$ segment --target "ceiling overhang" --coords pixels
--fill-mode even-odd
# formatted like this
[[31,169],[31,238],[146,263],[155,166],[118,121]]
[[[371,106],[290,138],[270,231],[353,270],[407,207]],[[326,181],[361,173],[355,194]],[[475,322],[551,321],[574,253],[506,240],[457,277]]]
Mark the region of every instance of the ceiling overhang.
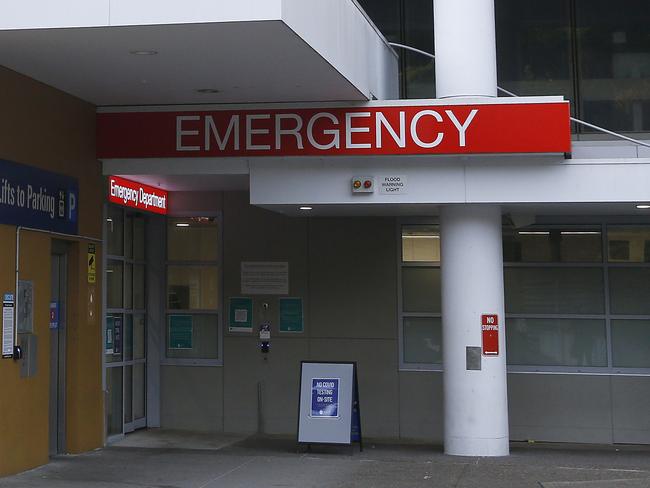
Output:
[[155,105],[363,100],[394,98],[398,96],[397,55],[354,0],[321,1],[315,0],[239,0],[235,2],[175,2],[111,0],[96,1],[66,0],[52,2],[25,0],[0,6],[0,64],[96,105]]

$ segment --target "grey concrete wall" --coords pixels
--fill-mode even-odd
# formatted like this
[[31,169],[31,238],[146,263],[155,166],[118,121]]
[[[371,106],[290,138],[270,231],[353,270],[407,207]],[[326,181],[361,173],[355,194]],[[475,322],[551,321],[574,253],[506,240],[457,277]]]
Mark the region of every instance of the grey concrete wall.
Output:
[[[277,329],[278,297],[254,297],[254,323],[260,322],[262,302],[270,303],[273,324],[271,350],[266,359],[258,350],[257,334],[230,333],[224,316],[223,367],[162,366],[160,397],[162,427],[179,429],[296,435],[300,360],[358,361],[363,433],[365,437],[415,440],[439,445],[443,438],[442,373],[434,372],[399,371],[398,356],[397,295],[395,219],[389,218],[290,218],[248,205],[246,193],[224,193],[222,198],[202,196],[198,204],[185,194],[182,207],[193,209],[223,211],[224,255],[224,311],[229,297],[240,296],[240,262],[245,261],[288,261],[290,270],[290,294],[304,299],[305,333],[281,335]],[[650,378],[512,373],[508,375],[511,439],[516,440],[611,443],[650,443]],[[182,214],[185,209],[177,207],[174,212]]]
[[161,426],[165,428],[203,432],[217,432],[223,430],[223,368],[174,366],[161,366],[161,388],[160,392],[161,414]]

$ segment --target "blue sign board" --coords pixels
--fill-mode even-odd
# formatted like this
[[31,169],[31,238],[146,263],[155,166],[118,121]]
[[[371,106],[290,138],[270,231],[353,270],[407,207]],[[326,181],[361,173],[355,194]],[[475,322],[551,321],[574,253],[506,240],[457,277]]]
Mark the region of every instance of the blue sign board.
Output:
[[68,234],[77,234],[78,224],[78,198],[79,192],[77,180],[71,177],[0,159],[0,223],[4,224],[35,228]]
[[330,418],[334,418],[339,416],[338,410],[339,408],[338,398],[339,388],[339,379],[325,378],[312,378],[311,403],[311,417]]

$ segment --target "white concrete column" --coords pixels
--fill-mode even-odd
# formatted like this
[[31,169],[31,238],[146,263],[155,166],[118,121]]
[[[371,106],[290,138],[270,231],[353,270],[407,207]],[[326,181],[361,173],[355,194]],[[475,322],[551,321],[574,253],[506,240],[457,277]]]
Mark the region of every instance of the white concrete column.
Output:
[[[504,296],[501,212],[499,206],[483,205],[450,205],[442,208],[440,214],[443,345],[444,439],[445,454],[468,456],[505,456],[509,454],[509,441],[504,314]],[[481,314],[499,314],[499,356],[481,356],[481,370],[467,370],[467,347],[481,347],[482,343]]]
[[496,51],[494,0],[434,0],[434,10],[435,63],[436,73],[436,98],[472,96],[497,97]]

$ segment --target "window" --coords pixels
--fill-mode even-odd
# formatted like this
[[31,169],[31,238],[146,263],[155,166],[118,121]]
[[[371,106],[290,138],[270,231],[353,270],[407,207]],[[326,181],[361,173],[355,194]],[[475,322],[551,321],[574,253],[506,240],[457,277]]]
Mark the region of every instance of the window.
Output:
[[612,130],[629,131],[650,131],[650,37],[647,32],[650,21],[650,11],[646,0],[622,0],[614,4],[606,0],[575,0],[577,32],[577,50],[582,118],[592,123],[604,126]]
[[400,313],[401,335],[400,364],[402,369],[440,369],[442,361],[442,336],[440,282],[440,237],[438,225],[405,225],[400,228],[400,272],[401,282]]
[[503,239],[507,353],[508,365],[548,368],[576,368],[607,367],[607,337],[604,271],[603,266],[603,239],[601,226],[587,227],[561,227],[516,229],[505,225]]
[[146,261],[145,236],[146,216],[109,204],[106,208],[105,239],[107,252],[105,264],[105,289],[106,313],[104,319],[104,336],[103,340],[105,387],[107,392],[106,429],[107,436],[119,435],[146,426],[146,349],[147,333],[146,310]]
[[169,218],[167,224],[166,307],[167,311],[166,328],[166,353],[167,363],[182,364],[197,364],[212,363],[219,364],[220,356],[221,266],[219,257],[221,252],[219,226],[216,218],[194,217],[190,218]]
[[502,87],[520,95],[562,95],[571,101],[575,100],[572,65],[570,2],[565,0],[547,0],[543,2],[535,2],[516,0],[497,0],[495,4],[498,80]]
[[[404,4],[404,44],[430,53],[434,53],[433,8],[433,2],[429,0],[406,0]],[[400,53],[403,60],[403,73],[405,97],[410,99],[435,98],[435,64],[433,59],[413,52],[404,51]]]
[[[557,226],[518,228],[506,224],[503,228],[504,273],[507,355],[508,368],[512,371],[531,371],[625,373],[650,370],[650,226],[597,224],[586,226]],[[439,228],[434,225],[408,224],[399,226],[400,252],[399,278],[400,368],[405,369],[440,370],[442,366],[442,332]]]

